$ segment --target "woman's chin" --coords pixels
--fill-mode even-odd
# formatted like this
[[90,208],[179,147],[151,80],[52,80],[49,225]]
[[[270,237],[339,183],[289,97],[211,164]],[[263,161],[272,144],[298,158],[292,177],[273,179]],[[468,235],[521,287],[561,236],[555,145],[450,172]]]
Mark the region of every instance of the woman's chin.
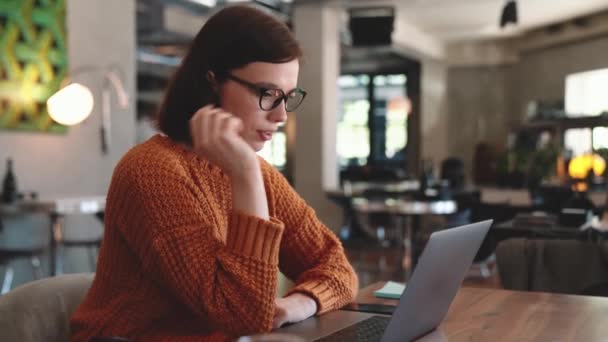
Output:
[[256,153],[261,151],[263,148],[265,144],[265,142],[261,141],[253,141],[255,142],[250,142],[249,144]]

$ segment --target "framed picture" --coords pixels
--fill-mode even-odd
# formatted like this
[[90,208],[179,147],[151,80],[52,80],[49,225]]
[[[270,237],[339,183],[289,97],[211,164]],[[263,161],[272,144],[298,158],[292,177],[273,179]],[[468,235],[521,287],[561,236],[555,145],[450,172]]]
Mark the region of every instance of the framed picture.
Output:
[[0,130],[48,132],[53,133],[66,133],[66,127],[55,123],[48,114],[46,107],[46,100],[59,89],[68,69],[66,39],[66,0],[0,0]]

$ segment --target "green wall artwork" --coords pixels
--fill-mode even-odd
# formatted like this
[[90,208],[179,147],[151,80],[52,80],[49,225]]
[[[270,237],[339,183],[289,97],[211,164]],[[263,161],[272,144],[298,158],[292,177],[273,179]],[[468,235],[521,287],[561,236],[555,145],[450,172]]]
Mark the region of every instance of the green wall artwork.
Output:
[[46,100],[59,89],[67,72],[67,64],[65,0],[0,0],[0,129],[8,130],[62,133],[66,131],[65,127],[54,122],[47,113]]

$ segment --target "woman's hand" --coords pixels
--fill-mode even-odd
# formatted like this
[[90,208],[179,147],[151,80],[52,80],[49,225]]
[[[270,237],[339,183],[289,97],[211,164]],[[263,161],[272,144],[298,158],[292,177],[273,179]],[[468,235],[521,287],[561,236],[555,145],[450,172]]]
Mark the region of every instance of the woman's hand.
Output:
[[302,321],[314,315],[317,311],[317,305],[315,300],[303,294],[295,293],[285,298],[277,298],[275,301],[275,315],[273,324],[273,328],[276,329],[287,323],[294,323]]
[[218,166],[225,172],[235,177],[244,172],[248,172],[259,167],[257,157],[255,152],[240,135],[243,125],[241,119],[227,112],[222,109],[211,105],[207,105],[196,112],[190,120],[190,130],[194,152],[200,156],[211,161],[214,164]]
[[195,113],[190,121],[190,130],[192,138],[194,152],[198,155],[209,160],[230,175],[232,188],[232,204],[234,209],[268,220],[269,216],[267,199],[261,171],[255,150],[239,135],[243,127],[242,121],[237,117],[219,108],[209,105],[202,108]]

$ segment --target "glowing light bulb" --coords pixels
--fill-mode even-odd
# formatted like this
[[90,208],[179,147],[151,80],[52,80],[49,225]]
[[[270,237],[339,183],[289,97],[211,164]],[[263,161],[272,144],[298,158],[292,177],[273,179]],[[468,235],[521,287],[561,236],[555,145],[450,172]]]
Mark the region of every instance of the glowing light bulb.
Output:
[[91,114],[94,104],[94,99],[90,90],[86,87],[78,83],[72,83],[57,92],[47,100],[47,107],[50,117],[59,124],[70,126],[75,125],[83,121]]

